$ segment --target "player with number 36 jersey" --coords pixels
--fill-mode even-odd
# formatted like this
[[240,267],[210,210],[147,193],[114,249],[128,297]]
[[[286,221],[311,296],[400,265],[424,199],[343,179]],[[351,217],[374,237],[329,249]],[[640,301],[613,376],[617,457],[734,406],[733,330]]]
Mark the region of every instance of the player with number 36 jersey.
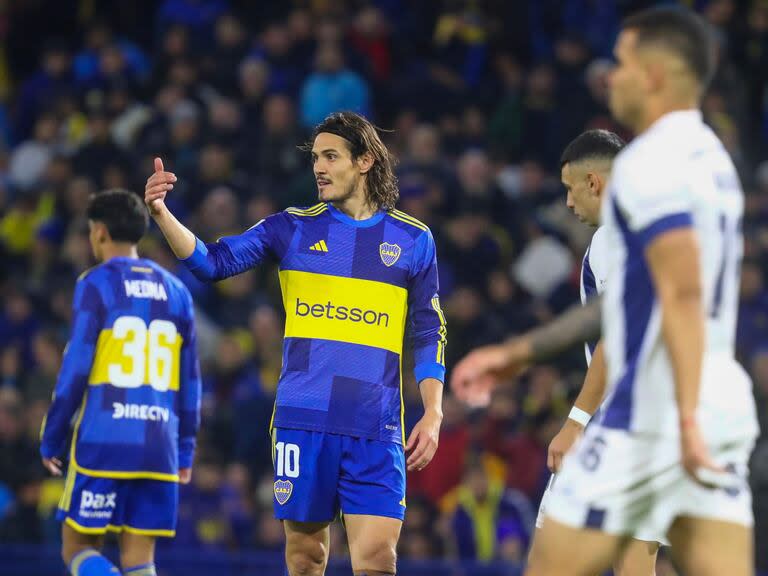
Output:
[[73,333],[66,352],[53,403],[47,417],[42,437],[42,453],[53,456],[61,453],[69,431],[70,418],[80,409],[75,425],[70,464],[80,472],[118,478],[149,478],[174,481],[178,479],[178,468],[191,467],[197,425],[198,381],[191,298],[187,288],[175,277],[150,260],[116,257],[84,273],[76,284],[73,310]]
[[59,476],[71,425],[74,421],[64,493],[59,504],[58,518],[63,521],[63,558],[74,576],[97,576],[115,573],[116,568],[97,551],[100,536],[109,531],[119,533],[123,564],[131,560],[136,566],[122,566],[131,576],[154,576],[154,537],[175,535],[179,483],[190,480],[200,408],[200,378],[191,295],[181,281],[152,261],[138,258],[136,244],[147,229],[148,213],[136,194],[125,190],[109,190],[92,197],[88,207],[91,247],[100,265],[82,274],[75,287],[71,338],[64,355],[51,406],[42,427],[40,452],[46,469]]

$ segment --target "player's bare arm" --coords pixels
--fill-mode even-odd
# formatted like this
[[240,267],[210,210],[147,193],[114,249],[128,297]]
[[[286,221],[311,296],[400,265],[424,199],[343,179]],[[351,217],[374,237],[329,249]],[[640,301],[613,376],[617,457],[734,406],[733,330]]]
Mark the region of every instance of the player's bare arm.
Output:
[[453,372],[451,380],[452,389],[459,399],[471,405],[480,406],[488,404],[492,390],[503,381],[508,381],[517,376],[530,364],[542,361],[579,342],[598,339],[600,335],[601,325],[601,297],[595,297],[585,306],[575,305],[553,321],[518,337],[514,337],[501,344],[478,348],[459,362]]
[[[588,416],[594,415],[602,402],[605,395],[606,383],[606,366],[603,345],[601,340],[596,346],[581,389],[574,403],[574,408]],[[569,416],[559,433],[554,437],[549,446],[547,465],[552,472],[558,472],[563,458],[572,447],[583,431],[586,426],[587,421],[578,421],[575,417]],[[587,417],[583,418],[588,421]]]
[[551,322],[530,332],[528,339],[530,343],[529,362],[539,362],[549,358],[578,343],[599,339],[601,332],[601,322],[602,318],[600,297],[595,297],[586,305],[575,305]]
[[155,171],[148,179],[145,188],[145,201],[151,215],[157,224],[177,258],[184,259],[190,257],[195,248],[196,239],[193,233],[181,223],[176,218],[165,205],[165,198],[168,192],[173,189],[173,183],[178,180],[174,173],[165,171],[161,158],[155,158],[154,163]]
[[710,458],[696,420],[696,413],[701,378],[705,331],[698,243],[693,229],[684,228],[671,231],[659,236],[646,248],[646,257],[660,303],[662,318],[662,334],[668,349],[672,366],[680,421],[683,462],[686,471],[695,477],[699,467],[720,470]]
[[441,381],[434,378],[426,378],[419,384],[424,408],[424,415],[414,427],[407,441],[405,450],[410,453],[407,462],[408,471],[424,469],[431,461],[438,447],[440,428],[443,416],[442,407],[442,401],[443,385]]

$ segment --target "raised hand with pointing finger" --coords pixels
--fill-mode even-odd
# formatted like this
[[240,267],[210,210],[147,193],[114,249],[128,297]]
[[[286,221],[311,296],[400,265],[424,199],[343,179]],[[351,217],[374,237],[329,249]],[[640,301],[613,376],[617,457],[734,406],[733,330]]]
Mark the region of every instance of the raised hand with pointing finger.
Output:
[[176,176],[171,172],[166,172],[161,158],[157,157],[154,160],[154,172],[147,181],[145,188],[145,202],[149,209],[150,214],[154,217],[162,214],[165,208],[165,198],[168,192],[173,189],[174,184],[177,180]]
[[195,249],[196,239],[193,233],[177,220],[166,206],[165,199],[168,192],[172,190],[177,179],[174,173],[165,171],[162,159],[157,156],[154,160],[154,173],[148,178],[145,188],[145,202],[151,215],[162,232],[176,256],[182,259],[189,257]]

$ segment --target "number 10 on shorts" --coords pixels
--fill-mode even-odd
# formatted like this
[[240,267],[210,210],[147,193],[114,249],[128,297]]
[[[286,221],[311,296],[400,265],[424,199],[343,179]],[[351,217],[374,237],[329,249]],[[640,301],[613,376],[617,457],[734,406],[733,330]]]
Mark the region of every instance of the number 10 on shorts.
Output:
[[276,476],[284,476],[290,478],[295,478],[299,477],[300,468],[299,463],[300,450],[298,445],[290,443],[278,442],[275,445],[275,466]]

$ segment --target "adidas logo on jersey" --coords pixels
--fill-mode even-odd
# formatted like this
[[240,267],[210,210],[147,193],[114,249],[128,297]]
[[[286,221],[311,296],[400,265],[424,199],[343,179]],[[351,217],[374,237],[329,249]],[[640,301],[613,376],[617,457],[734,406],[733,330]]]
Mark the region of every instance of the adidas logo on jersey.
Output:
[[124,284],[127,297],[142,298],[149,298],[151,299],[167,301],[168,297],[165,288],[163,284],[147,280],[125,280]]
[[329,251],[327,246],[324,240],[320,240],[313,245],[309,248],[310,251],[327,252]]

